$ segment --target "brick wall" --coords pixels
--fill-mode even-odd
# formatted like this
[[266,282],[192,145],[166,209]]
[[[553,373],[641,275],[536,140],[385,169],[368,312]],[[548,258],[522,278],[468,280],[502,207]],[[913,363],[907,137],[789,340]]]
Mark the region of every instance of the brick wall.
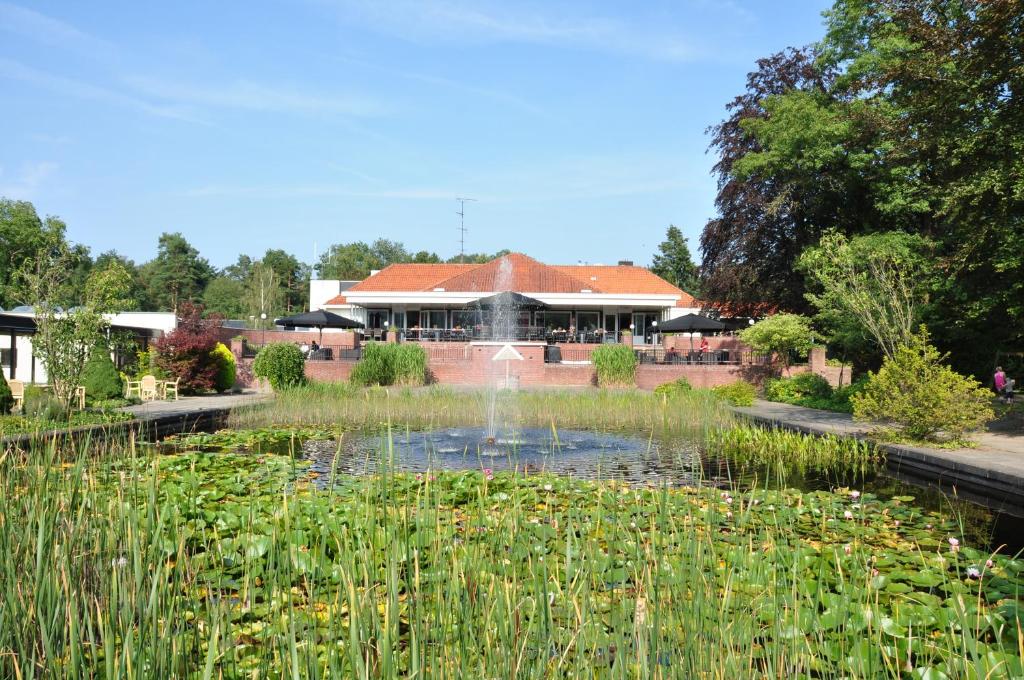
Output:
[[355,361],[338,360],[336,361],[307,361],[305,364],[305,372],[306,378],[312,381],[323,382],[340,382],[348,380],[356,363]]
[[637,367],[636,378],[637,388],[651,390],[660,385],[685,377],[693,387],[708,388],[731,383],[741,380],[758,384],[763,381],[768,374],[767,368],[763,366],[713,365],[660,364],[642,364]]
[[240,336],[245,337],[250,344],[260,345],[278,342],[286,342],[300,344],[309,344],[315,340],[324,346],[335,347],[350,349],[358,346],[360,336],[350,331],[344,331],[338,332],[325,329],[321,342],[318,331],[291,331],[221,328],[220,333],[221,341],[228,344],[233,337]]
[[[737,336],[703,336],[708,340],[709,350],[728,350],[732,352],[750,352],[751,348],[741,342]],[[685,352],[691,351],[691,338],[680,334],[670,334],[662,337],[662,344],[665,349],[674,349]],[[693,337],[693,350],[699,349],[702,337]]]

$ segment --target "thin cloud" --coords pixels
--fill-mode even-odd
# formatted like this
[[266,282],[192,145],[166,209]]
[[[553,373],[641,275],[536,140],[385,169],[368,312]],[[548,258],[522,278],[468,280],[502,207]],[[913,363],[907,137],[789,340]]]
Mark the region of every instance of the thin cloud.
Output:
[[30,199],[35,197],[38,188],[59,169],[59,164],[49,161],[41,161],[25,164],[18,176],[9,183],[4,182],[4,171],[0,167],[0,195],[16,199]]
[[71,50],[95,56],[109,56],[115,53],[116,49],[111,43],[82,31],[70,24],[29,9],[7,2],[0,2],[0,30],[16,34],[47,45]]
[[181,109],[153,104],[137,97],[93,84],[56,75],[35,69],[16,61],[0,58],[0,78],[24,82],[66,96],[97,101],[134,109],[156,116],[203,124],[202,120]]
[[643,26],[608,17],[555,14],[551,9],[555,4],[525,6],[521,3],[489,3],[460,0],[404,0],[385,4],[370,0],[322,0],[339,11],[341,20],[359,23],[415,41],[430,42],[442,41],[464,43],[513,42],[535,43],[622,53],[667,61],[694,61],[706,57],[706,51],[695,38],[659,27]]
[[189,106],[236,109],[251,111],[289,113],[308,115],[340,115],[358,117],[381,116],[387,111],[377,100],[368,97],[355,95],[325,97],[243,80],[217,86],[203,86],[179,82],[171,82],[149,77],[130,77],[125,79],[126,84],[141,94],[181,106]]

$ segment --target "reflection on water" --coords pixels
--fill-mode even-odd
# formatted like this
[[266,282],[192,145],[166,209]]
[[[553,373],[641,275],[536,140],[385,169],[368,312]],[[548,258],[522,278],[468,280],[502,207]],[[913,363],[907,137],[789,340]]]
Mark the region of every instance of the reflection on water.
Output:
[[408,472],[469,469],[498,471],[513,470],[528,474],[544,472],[586,479],[612,479],[638,484],[685,486],[716,486],[738,488],[786,486],[807,491],[849,487],[887,497],[902,495],[914,496],[921,509],[955,513],[962,519],[965,533],[975,539],[976,544],[1005,545],[1011,554],[1024,547],[1024,521],[949,496],[940,490],[921,488],[894,479],[881,468],[866,471],[847,469],[813,470],[776,470],[731,460],[714,452],[702,451],[693,440],[664,440],[635,436],[584,431],[525,428],[488,439],[486,427],[465,427],[423,431],[396,432],[391,435],[392,446],[388,448],[386,436],[368,435],[347,440],[340,445],[334,441],[307,441],[302,445],[320,484],[328,485],[331,473],[369,474],[386,464],[389,469]]
[[354,474],[371,473],[384,463],[382,452],[391,450],[393,459],[385,463],[398,471],[419,472],[434,470],[488,469],[493,471],[514,470],[527,473],[547,472],[587,479],[614,479],[640,483],[694,485],[701,482],[715,484],[715,478],[702,471],[702,459],[695,445],[688,442],[668,447],[653,441],[634,437],[581,431],[526,428],[490,439],[482,426],[393,434],[391,448],[381,436],[366,436],[342,446],[340,450],[335,442],[307,441],[303,448],[313,461],[313,470],[322,474],[330,472],[337,453],[336,471]]

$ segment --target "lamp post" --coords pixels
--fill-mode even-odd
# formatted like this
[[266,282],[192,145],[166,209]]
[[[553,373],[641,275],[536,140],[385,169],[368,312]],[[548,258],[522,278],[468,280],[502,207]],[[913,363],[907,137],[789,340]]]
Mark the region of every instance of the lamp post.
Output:
[[261,344],[265,345],[265,335],[266,327],[265,320],[267,319],[267,315],[265,312],[261,312],[260,317],[261,321],[262,333],[262,337]]

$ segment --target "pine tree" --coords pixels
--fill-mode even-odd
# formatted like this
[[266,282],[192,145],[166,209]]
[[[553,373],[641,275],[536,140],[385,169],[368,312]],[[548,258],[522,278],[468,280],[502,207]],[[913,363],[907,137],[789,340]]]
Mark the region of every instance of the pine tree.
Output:
[[650,270],[670,283],[696,297],[699,293],[699,271],[691,256],[687,238],[683,236],[681,230],[674,225],[670,225],[667,231],[666,238],[658,247],[659,253],[654,255]]

